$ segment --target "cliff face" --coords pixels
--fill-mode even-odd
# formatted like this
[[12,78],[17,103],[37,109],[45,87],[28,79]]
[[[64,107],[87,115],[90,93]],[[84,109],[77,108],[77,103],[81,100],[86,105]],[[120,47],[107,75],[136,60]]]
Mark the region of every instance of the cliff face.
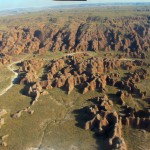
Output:
[[91,17],[82,16],[82,20],[75,16],[71,17],[66,17],[63,22],[62,19],[56,19],[52,18],[39,25],[34,25],[35,27],[28,24],[23,26],[25,20],[22,21],[22,26],[13,26],[13,20],[10,24],[10,27],[5,31],[0,31],[0,52],[15,54],[28,53],[44,53],[47,51],[65,51],[69,52],[74,51],[111,51],[109,50],[118,51],[123,51],[129,53],[133,52],[138,54],[149,50],[150,40],[150,31],[149,18],[148,16],[134,17],[123,17],[112,19],[111,18]]

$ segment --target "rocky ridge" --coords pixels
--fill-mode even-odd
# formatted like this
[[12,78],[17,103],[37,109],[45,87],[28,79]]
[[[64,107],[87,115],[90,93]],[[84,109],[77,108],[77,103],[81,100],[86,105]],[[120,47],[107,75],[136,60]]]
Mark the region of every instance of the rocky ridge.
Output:
[[[51,24],[50,26],[48,22],[43,23],[42,27],[36,26],[33,28],[31,25],[22,27],[20,26],[12,26],[9,30],[0,32],[0,52],[7,54],[12,54],[35,53],[43,54],[47,51],[64,51],[71,52],[76,51],[74,52],[81,51],[116,51],[125,52],[124,56],[127,56],[139,58],[146,58],[145,52],[149,51],[150,40],[149,39],[150,34],[149,25],[149,16],[135,17],[123,17],[111,19],[106,18],[106,19],[98,17],[98,20],[95,20],[95,17],[82,17],[82,23],[76,16],[72,16],[73,20],[70,18],[65,18],[67,22],[63,22],[59,18],[54,20],[52,19],[49,20]],[[59,21],[63,24],[59,29],[57,25]],[[130,23],[134,21],[136,23]],[[117,25],[118,21],[120,24]]]

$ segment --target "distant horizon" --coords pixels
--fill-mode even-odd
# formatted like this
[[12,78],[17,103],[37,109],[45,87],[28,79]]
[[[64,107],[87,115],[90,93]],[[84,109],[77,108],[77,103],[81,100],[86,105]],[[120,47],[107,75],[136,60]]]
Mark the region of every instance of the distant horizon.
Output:
[[3,11],[21,9],[40,8],[38,9],[42,8],[40,9],[47,7],[51,8],[55,7],[59,7],[59,9],[62,5],[62,7],[66,6],[75,5],[79,5],[86,4],[84,5],[91,4],[107,4],[105,5],[114,4],[131,4],[138,3],[136,4],[140,3],[138,4],[150,3],[150,0],[145,0],[141,2],[142,1],[136,0],[129,1],[109,0],[105,0],[105,2],[104,2],[100,0],[93,0],[81,1],[83,2],[79,1],[61,1],[63,2],[59,1],[45,0],[38,0],[36,1],[36,5],[33,4],[35,4],[35,0],[26,0],[26,2],[23,2],[19,0],[12,0],[11,2],[7,0],[3,1],[4,0],[0,0],[0,11]]

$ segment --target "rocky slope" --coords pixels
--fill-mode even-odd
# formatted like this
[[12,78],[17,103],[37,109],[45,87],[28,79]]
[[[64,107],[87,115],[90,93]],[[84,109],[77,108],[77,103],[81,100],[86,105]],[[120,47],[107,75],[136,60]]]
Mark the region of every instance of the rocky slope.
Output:
[[41,54],[47,51],[65,51],[69,52],[74,51],[118,51],[125,52],[127,56],[142,58],[146,58],[144,52],[149,51],[150,46],[150,24],[150,16],[132,16],[113,18],[89,16],[82,15],[78,18],[74,13],[70,16],[65,16],[64,19],[60,18],[54,14],[54,17],[50,17],[47,15],[44,21],[39,17],[32,18],[31,21],[39,22],[33,26],[26,21],[28,19],[21,19],[25,24],[24,26],[20,25],[16,26],[15,21],[7,20],[10,24],[7,29],[0,32],[0,52],[11,54],[33,53],[37,53]]

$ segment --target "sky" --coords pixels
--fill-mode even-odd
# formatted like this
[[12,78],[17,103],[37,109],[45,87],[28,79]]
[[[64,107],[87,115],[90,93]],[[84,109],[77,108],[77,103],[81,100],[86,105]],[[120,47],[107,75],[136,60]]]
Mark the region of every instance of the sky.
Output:
[[24,8],[35,7],[52,6],[62,5],[79,4],[96,3],[109,3],[122,2],[120,3],[129,2],[150,2],[150,0],[90,0],[79,2],[80,1],[76,2],[65,2],[67,1],[63,2],[50,0],[0,0],[0,10],[10,9],[19,8]]

